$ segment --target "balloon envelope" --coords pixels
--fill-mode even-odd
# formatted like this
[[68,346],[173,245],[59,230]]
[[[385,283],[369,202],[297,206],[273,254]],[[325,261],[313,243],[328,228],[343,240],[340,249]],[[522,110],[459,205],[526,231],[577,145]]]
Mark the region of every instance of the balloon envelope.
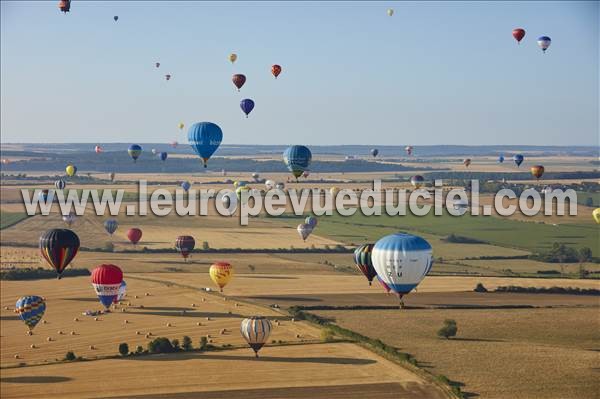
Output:
[[131,243],[136,244],[139,242],[142,236],[142,230],[138,228],[130,228],[127,232],[127,236]]
[[56,181],[55,182],[55,187],[59,190],[63,190],[66,186],[66,182],[64,180],[60,179]]
[[313,216],[309,216],[305,218],[305,224],[309,225],[314,230],[315,227],[317,226],[318,222],[317,218]]
[[431,268],[433,260],[432,255],[432,249],[429,243],[422,238],[414,235],[402,233],[396,233],[384,237],[375,243],[371,255],[373,266],[378,275],[390,288],[394,292],[401,296],[408,293],[418,285],[429,272]]
[[240,103],[240,107],[242,110],[246,115],[247,118],[249,114],[254,108],[255,104],[253,100],[251,99],[242,99]]
[[203,161],[204,167],[207,167],[208,160],[220,146],[223,136],[221,128],[216,124],[209,122],[200,122],[192,125],[188,132],[188,139],[189,143],[198,156],[200,156]]
[[540,165],[535,165],[531,167],[531,173],[536,179],[540,179],[544,173],[545,169],[544,166]]
[[526,33],[524,29],[520,28],[513,29],[512,34],[512,35],[517,42],[520,43],[520,42],[524,37]]
[[195,240],[192,236],[185,235],[177,237],[175,245],[176,249],[180,252],[185,260],[193,250],[195,246]]
[[498,157],[498,163],[503,163],[505,158],[503,157],[505,156],[501,155]]
[[540,36],[537,41],[538,45],[543,52],[545,53],[546,51],[549,47],[551,43],[551,38],[547,36]]
[[121,270],[118,266],[111,264],[103,264],[93,269],[91,277],[91,282],[98,297],[101,303],[108,309],[113,302],[117,299],[119,293],[119,289],[123,280],[123,274]]
[[424,177],[420,175],[416,175],[412,177],[411,177],[410,181],[413,186],[418,189],[418,188],[422,187],[425,181]]
[[524,156],[520,154],[517,154],[513,156],[513,160],[516,165],[519,166],[521,165],[524,160]]
[[45,312],[46,308],[46,304],[44,298],[37,296],[24,296],[17,300],[15,307],[16,312],[24,323],[26,324],[30,331],[35,327],[42,318]]
[[301,145],[295,145],[286,149],[283,155],[283,160],[289,171],[293,174],[296,179],[301,176],[304,172],[310,165],[312,158],[312,154],[310,150],[306,147]]
[[263,316],[253,316],[245,319],[241,322],[240,333],[249,345],[254,350],[256,358],[258,356],[258,351],[262,348],[269,338],[272,327],[271,322]]
[[377,149],[371,149],[371,151],[370,151],[372,156],[374,157],[378,157],[377,156],[379,152],[379,150]]
[[39,243],[40,252],[44,258],[55,270],[59,278],[60,278],[65,269],[74,258],[79,250],[80,244],[79,238],[73,231],[66,229],[52,229],[45,232],[40,236]]
[[127,285],[124,279],[122,281],[119,287],[118,293],[116,297],[113,302],[114,303],[120,302],[121,301],[125,298],[127,286]]
[[229,282],[233,276],[233,267],[229,263],[225,262],[215,262],[209,269],[209,274],[214,283],[219,287],[222,293],[223,289]]
[[313,228],[309,225],[305,223],[304,223],[297,225],[297,231],[301,238],[302,238],[304,242],[312,232]]
[[232,77],[232,81],[238,90],[239,91],[246,81],[246,79],[245,75],[241,74],[234,74]]
[[187,181],[185,181],[181,183],[181,186],[186,193],[191,187],[191,184]]
[[77,170],[76,166],[72,164],[68,164],[66,168],[65,169],[67,176],[71,177],[75,175],[77,171]]
[[231,53],[228,58],[231,63],[234,63],[237,59],[237,54],[233,53]]
[[128,151],[129,156],[136,162],[142,152],[142,147],[136,144],[133,144],[129,146]]
[[271,66],[271,71],[274,77],[277,78],[281,72],[282,71],[282,67],[279,65],[275,64]]
[[367,279],[370,286],[377,274],[374,269],[372,264],[371,255],[374,244],[365,244],[360,246],[355,250],[353,255],[355,264]]
[[160,152],[158,156],[159,156],[160,160],[164,162],[167,158],[168,157],[168,153],[166,152]]
[[104,222],[104,227],[107,232],[111,235],[117,230],[118,226],[118,222],[114,219],[109,219]]

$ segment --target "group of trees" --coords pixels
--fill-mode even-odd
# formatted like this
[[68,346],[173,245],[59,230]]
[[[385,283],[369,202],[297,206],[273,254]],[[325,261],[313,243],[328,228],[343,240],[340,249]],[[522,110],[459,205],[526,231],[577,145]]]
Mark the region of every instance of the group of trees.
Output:
[[[194,349],[192,339],[187,335],[182,338],[181,342],[177,339],[170,340],[165,337],[158,337],[149,342],[145,351],[142,346],[137,346],[135,352],[130,352],[129,345],[126,343],[119,344],[118,349],[119,353],[123,356],[145,354],[149,353],[153,354],[164,353],[171,353],[183,351],[193,351]],[[214,347],[209,344],[207,337],[203,336],[200,340],[197,350],[202,351],[213,349]]]
[[594,261],[592,250],[588,247],[583,247],[578,250],[562,243],[554,242],[550,251],[543,253],[538,253],[530,255],[530,259],[550,263],[579,263]]
[[[26,280],[49,279],[56,279],[56,272],[53,270],[40,267],[36,268],[14,268],[8,268],[0,270],[0,280]],[[68,268],[63,272],[62,277],[70,277],[91,275],[88,269],[78,268]]]

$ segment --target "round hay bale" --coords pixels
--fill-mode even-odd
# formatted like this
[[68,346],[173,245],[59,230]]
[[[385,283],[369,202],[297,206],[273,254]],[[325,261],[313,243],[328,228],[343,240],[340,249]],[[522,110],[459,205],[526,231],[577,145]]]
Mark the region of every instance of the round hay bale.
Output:
[[171,327],[171,323],[166,323],[167,328],[168,327]]
[[192,307],[196,307],[196,304],[194,303],[191,304]]
[[9,310],[9,308],[10,307],[6,306],[5,305],[4,310]]
[[74,319],[74,322],[78,322],[79,320],[76,316]]
[[20,358],[18,354],[15,354],[14,357],[15,359],[19,359]]
[[70,331],[70,335],[76,335],[75,331]]
[[61,335],[64,333],[60,330],[56,332],[58,333],[57,334]]
[[29,336],[33,335],[32,331],[30,330],[28,330],[26,334]]
[[292,317],[291,322],[295,322],[295,318],[293,318]]
[[136,331],[136,335],[140,335],[142,333],[140,331]]
[[147,292],[143,295],[147,296],[150,296],[150,293]]
[[51,337],[47,337],[47,341],[50,342],[52,341],[52,338]]
[[121,312],[125,313],[127,311],[125,310],[127,309],[123,308],[122,307]]
[[91,350],[95,350],[95,347],[92,345],[90,345],[89,348]]
[[128,320],[126,318],[124,321],[124,324],[128,324]]
[[207,300],[204,298],[202,298],[202,302],[205,302]]
[[99,320],[98,317],[94,317],[94,321],[98,321]]
[[135,295],[134,298],[137,299],[138,299],[138,295]]
[[47,324],[47,321],[46,320],[42,320],[43,325],[44,324]]
[[196,324],[197,326],[201,326],[202,325],[201,322],[197,322]]
[[31,344],[30,347],[30,348],[35,349],[36,347],[36,345],[35,344]]
[[144,309],[144,305],[140,305],[139,307],[140,309]]
[[235,307],[239,307],[241,305],[239,303],[235,303]]
[[211,339],[207,341],[210,343],[213,343],[213,340]]
[[206,320],[209,321],[210,321],[210,317],[206,317]]
[[299,338],[297,339],[301,338],[300,334],[296,334],[296,338]]

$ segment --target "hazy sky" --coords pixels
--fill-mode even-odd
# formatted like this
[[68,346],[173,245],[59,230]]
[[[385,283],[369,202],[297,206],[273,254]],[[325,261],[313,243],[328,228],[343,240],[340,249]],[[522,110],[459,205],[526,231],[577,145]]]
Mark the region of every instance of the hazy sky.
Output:
[[[599,2],[412,2],[252,3],[80,1],[74,0],[69,15],[60,14],[55,2],[1,1],[1,142],[137,142],[186,141],[186,134],[177,129],[178,122],[213,121],[224,130],[224,144],[260,144],[510,144],[599,145]],[[242,98],[254,98],[256,107],[247,120],[238,106]],[[239,94],[231,82],[232,73],[244,73],[249,78]],[[546,55],[537,47],[536,38],[548,34],[553,42]],[[514,27],[524,27],[528,33],[519,47],[510,34]],[[277,81],[270,73],[270,66],[278,62],[284,69]],[[233,66],[227,59],[232,51],[240,57]],[[396,11],[392,18],[385,14],[390,6]],[[174,76],[168,83],[163,77],[167,72]]]

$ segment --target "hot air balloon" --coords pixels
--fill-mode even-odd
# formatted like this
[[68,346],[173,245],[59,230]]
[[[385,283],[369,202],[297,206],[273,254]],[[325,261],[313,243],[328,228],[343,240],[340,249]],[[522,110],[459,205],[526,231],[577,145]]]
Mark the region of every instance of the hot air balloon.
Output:
[[227,216],[232,216],[235,212],[237,208],[238,201],[237,192],[235,193],[230,191],[225,193],[221,195],[221,201],[224,207],[227,211]]
[[177,250],[181,253],[182,256],[186,262],[189,255],[193,250],[195,246],[195,240],[192,236],[184,235],[182,236],[178,236],[176,240],[175,246]]
[[91,282],[100,301],[105,307],[108,310],[110,306],[118,297],[120,287],[123,280],[123,274],[121,270],[118,266],[111,264],[101,264],[92,271],[91,278]]
[[160,62],[155,62],[155,67],[158,68],[160,67]]
[[62,220],[66,223],[68,227],[72,227],[71,226],[75,221],[77,216],[75,213],[71,212],[70,213],[62,216]]
[[463,165],[468,168],[469,167],[471,163],[471,159],[467,158],[463,160]]
[[513,156],[513,160],[515,164],[519,167],[522,163],[524,160],[524,156],[520,154],[517,154]]
[[596,208],[592,213],[593,218],[597,224],[600,224],[600,208]]
[[231,53],[228,58],[231,63],[233,64],[237,59],[237,54],[233,53]]
[[135,163],[141,154],[142,152],[142,147],[136,144],[133,144],[129,146],[128,151],[129,156],[133,159],[134,163]]
[[240,107],[245,114],[246,116],[247,119],[249,114],[254,108],[255,104],[253,100],[251,99],[242,99],[240,103]]
[[209,274],[214,283],[219,287],[221,292],[223,292],[223,288],[227,285],[233,276],[233,267],[229,263],[225,262],[216,262],[210,266],[209,270]]
[[70,12],[70,6],[71,0],[60,0],[58,3],[58,8],[59,8],[61,12],[65,13]]
[[178,124],[178,128],[181,130],[183,130],[185,126],[183,122],[181,122]]
[[503,155],[499,155],[497,162],[499,163],[503,163],[505,159]]
[[113,219],[107,219],[104,223],[104,227],[107,232],[112,236],[117,229],[118,228],[118,224],[117,220]]
[[278,190],[284,190],[285,186],[286,185],[282,182],[275,184],[275,188]]
[[67,176],[72,177],[76,174],[77,170],[77,168],[76,166],[72,164],[68,164],[65,169],[66,173]]
[[138,228],[130,228],[127,232],[127,236],[130,241],[133,245],[136,245],[140,240],[142,236],[142,230]]
[[424,177],[420,175],[416,175],[412,177],[411,177],[410,181],[413,186],[417,189],[421,188],[423,185],[425,181]]
[[15,306],[15,311],[27,326],[30,333],[42,318],[46,310],[46,306],[44,298],[37,296],[25,296],[18,299]]
[[413,149],[413,147],[411,146],[407,146],[406,145],[405,150],[408,156],[412,155]]
[[238,186],[235,192],[237,198],[240,203],[245,204],[247,201],[247,199],[243,199],[242,197],[244,194],[245,193],[249,193],[251,188],[245,185],[243,186]]
[[64,190],[64,189],[66,186],[66,182],[63,180],[61,179],[59,179],[55,181],[55,185],[56,189],[60,190]]
[[158,155],[159,159],[164,162],[164,160],[165,162],[168,156],[167,152],[160,152]]
[[363,274],[367,279],[370,286],[373,280],[377,275],[373,266],[371,259],[371,254],[374,244],[365,244],[358,247],[354,252],[354,261],[356,265]]
[[111,181],[112,182],[113,182],[115,178],[115,174],[114,172],[110,172],[109,174],[109,178]]
[[254,180],[256,181],[258,180],[260,176],[259,173],[253,172],[255,173],[251,173],[253,174],[251,175]]
[[[38,195],[39,200],[45,202],[43,203],[47,203],[50,196],[50,191],[47,189],[43,189]],[[53,200],[53,196],[52,194],[51,200],[50,202],[54,201]]]
[[549,47],[551,43],[551,38],[547,36],[540,36],[537,41],[538,45],[542,50],[545,54],[546,51]]
[[329,191],[332,197],[335,199],[337,195],[340,190],[338,187],[331,187]]
[[403,233],[396,233],[384,237],[375,243],[373,248],[371,257],[374,268],[377,274],[399,297],[401,299],[403,295],[407,294],[418,285],[429,272],[431,268],[433,260],[432,255],[432,249],[429,243],[422,238],[414,235]]
[[97,145],[96,145],[94,149],[95,153],[101,153],[103,150],[101,146]]
[[157,150],[154,148],[152,148],[151,151],[152,154],[155,155],[157,154]]
[[171,78],[173,76],[170,74],[166,74],[165,77],[165,78],[168,82]]
[[113,18],[115,22],[118,21],[119,17],[115,15]]
[[258,352],[268,340],[272,327],[271,322],[263,316],[253,316],[245,319],[241,322],[240,333],[254,351],[257,358],[258,356]]
[[469,205],[468,200],[458,199],[454,201],[453,202],[453,208],[456,212],[459,215],[463,215],[467,212]]
[[216,124],[209,122],[199,122],[192,125],[188,132],[188,141],[195,152],[202,158],[205,169],[206,169],[208,160],[218,148],[221,143],[223,136],[221,128]]
[[313,216],[307,216],[305,219],[305,224],[309,225],[313,230],[317,226],[318,222],[317,218]]
[[288,169],[293,175],[297,180],[310,165],[312,159],[312,155],[310,150],[306,147],[301,145],[295,145],[286,149],[283,155],[283,160]]
[[393,17],[394,11],[394,10],[390,8],[390,9],[387,10],[387,15],[391,17],[392,15]]
[[178,144],[178,142],[176,141],[172,141],[171,140],[170,145],[173,148],[177,148]]
[[265,186],[266,190],[270,190],[274,188],[275,188],[276,183],[272,180],[266,180],[264,184],[265,184]]
[[44,258],[57,273],[58,278],[60,279],[65,269],[74,258],[79,250],[80,244],[79,237],[73,231],[66,229],[51,229],[43,233],[40,237],[39,242],[39,246],[41,254]]
[[520,42],[524,37],[526,33],[524,29],[520,28],[513,29],[512,34],[512,35],[516,41],[520,44]]
[[310,171],[309,170],[305,170],[304,172],[303,170],[302,177],[306,178],[310,175]]
[[125,281],[126,280],[122,280],[118,290],[118,293],[113,302],[115,304],[121,301],[125,298],[126,294],[127,285]]
[[531,173],[535,178],[539,180],[542,176],[544,173],[544,166],[540,165],[535,165],[531,167]]
[[246,81],[246,79],[245,75],[241,74],[234,74],[232,77],[232,81],[238,90],[239,91]]
[[301,238],[302,238],[304,242],[312,232],[313,228],[309,225],[304,223],[297,225],[297,231]]
[[187,182],[189,181],[185,181],[181,183],[181,186],[185,192],[189,192],[188,191],[191,187],[191,183]]
[[377,157],[377,156],[379,152],[379,150],[375,148],[373,149],[371,149],[370,152],[373,157]]
[[277,79],[277,78],[282,71],[282,67],[279,65],[275,64],[271,66],[271,71],[274,77]]

